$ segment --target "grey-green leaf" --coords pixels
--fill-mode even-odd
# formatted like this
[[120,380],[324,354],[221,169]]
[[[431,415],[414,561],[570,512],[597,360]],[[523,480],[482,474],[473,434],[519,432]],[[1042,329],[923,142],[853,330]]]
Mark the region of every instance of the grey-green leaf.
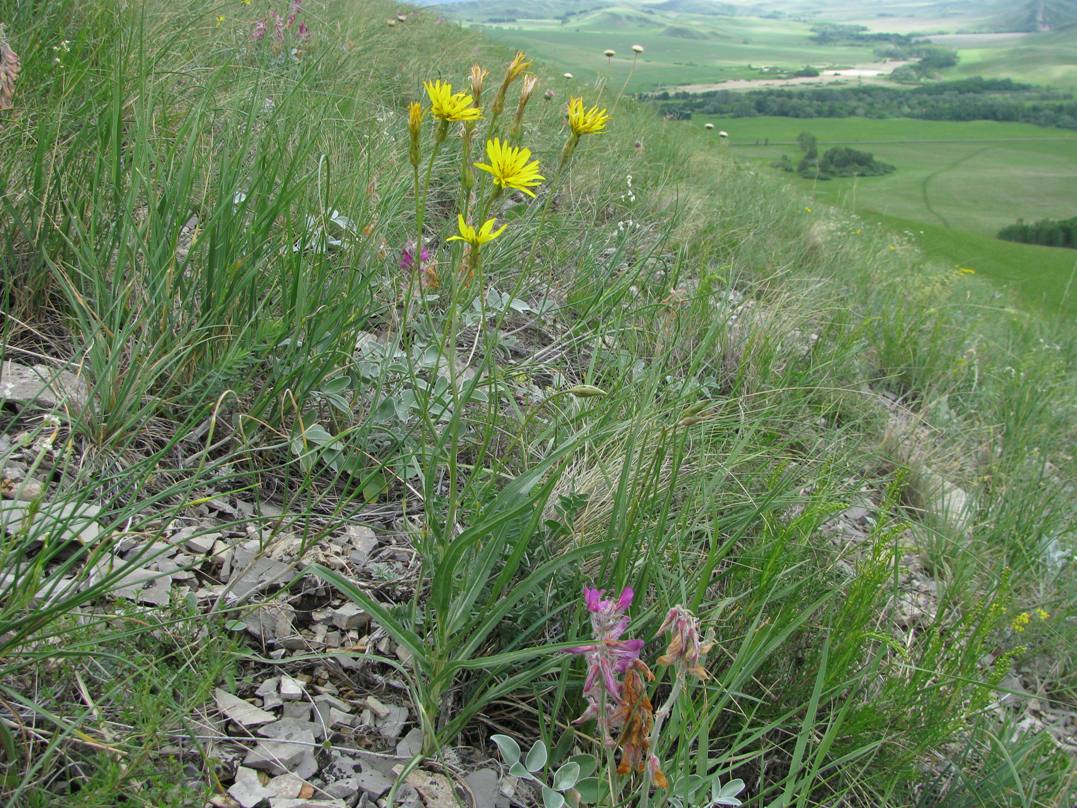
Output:
[[591,777],[579,781],[576,786],[576,791],[579,793],[581,801],[585,803],[594,803],[598,801],[602,794],[602,784],[596,777]]
[[542,788],[543,808],[562,808],[566,803],[565,798],[558,792],[543,784]]
[[546,764],[548,757],[547,747],[544,742],[540,739],[533,744],[526,757],[526,768],[532,773],[540,771]]
[[580,776],[580,768],[579,764],[570,761],[561,766],[555,773],[553,779],[553,787],[559,791],[564,791],[574,787]]
[[497,745],[505,763],[510,766],[519,762],[521,755],[521,749],[517,742],[511,737],[501,734],[496,734],[491,736],[491,740]]

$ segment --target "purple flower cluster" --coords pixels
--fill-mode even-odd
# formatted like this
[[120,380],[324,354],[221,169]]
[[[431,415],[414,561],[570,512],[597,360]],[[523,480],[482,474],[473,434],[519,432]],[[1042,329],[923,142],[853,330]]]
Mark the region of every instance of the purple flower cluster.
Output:
[[[404,270],[411,270],[415,265],[415,260],[414,255],[415,245],[415,241],[408,241],[403,250],[401,256],[399,263],[400,268]],[[423,266],[430,260],[430,250],[424,246],[421,251],[420,256],[420,261]]]
[[309,29],[304,21],[299,21],[298,17],[302,10],[302,0],[290,0],[287,18],[274,9],[271,10],[268,18],[260,18],[254,22],[251,37],[253,41],[258,42],[262,41],[268,33],[270,23],[272,23],[274,39],[278,45],[285,42],[287,31],[293,31],[296,38],[301,41],[308,39],[310,35]]
[[588,665],[583,692],[589,706],[576,722],[577,723],[596,717],[606,743],[614,743],[609,730],[615,725],[623,703],[623,675],[637,661],[644,646],[643,639],[620,639],[630,622],[626,612],[634,598],[633,588],[625,587],[616,601],[603,599],[604,590],[585,588],[584,597],[591,619],[594,643],[568,649],[569,653],[585,655]]

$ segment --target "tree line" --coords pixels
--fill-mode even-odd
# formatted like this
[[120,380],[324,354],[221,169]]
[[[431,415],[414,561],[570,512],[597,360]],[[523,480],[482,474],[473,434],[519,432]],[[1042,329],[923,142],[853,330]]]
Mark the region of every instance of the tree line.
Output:
[[661,92],[647,97],[658,102],[667,118],[690,118],[694,113],[732,117],[772,116],[802,118],[829,118],[862,117],[882,119],[900,117],[928,120],[966,121],[985,120],[1026,123],[1057,128],[1077,129],[1077,102],[1071,93],[1054,90],[1044,90],[1005,79],[978,78],[941,82],[907,89],[870,85],[851,87],[789,89],[771,88],[744,92],[718,90],[695,94]]
[[1064,220],[1054,220],[1046,219],[1031,223],[1026,223],[1021,219],[1015,224],[1004,227],[997,233],[1000,239],[1021,243],[1077,249],[1077,217]]

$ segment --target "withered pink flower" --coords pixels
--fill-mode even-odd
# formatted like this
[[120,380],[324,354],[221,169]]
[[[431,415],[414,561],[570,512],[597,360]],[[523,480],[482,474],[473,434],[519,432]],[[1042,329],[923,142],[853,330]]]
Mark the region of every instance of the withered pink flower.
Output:
[[700,679],[706,679],[708,675],[702,663],[706,654],[712,647],[711,643],[701,643],[699,633],[699,621],[691,612],[680,604],[670,609],[658,633],[669,633],[669,643],[665,654],[658,660],[660,664],[676,666]]

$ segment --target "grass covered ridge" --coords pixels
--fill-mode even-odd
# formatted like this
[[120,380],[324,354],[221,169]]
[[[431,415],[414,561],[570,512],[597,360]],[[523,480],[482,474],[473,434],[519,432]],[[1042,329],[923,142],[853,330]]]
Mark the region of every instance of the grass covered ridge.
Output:
[[[97,564],[134,543],[141,564],[206,516],[206,504],[232,497],[253,503],[218,526],[258,537],[268,555],[285,534],[298,545],[303,571],[273,598],[298,598],[323,582],[364,607],[397,651],[348,649],[360,665],[339,673],[361,692],[384,693],[394,679],[433,760],[462,745],[493,759],[492,731],[549,746],[549,776],[573,754],[599,762],[595,804],[698,804],[694,778],[743,781],[747,805],[1061,805],[1072,785],[1072,765],[1053,720],[1074,703],[1072,478],[1073,324],[1024,312],[978,278],[926,261],[911,242],[799,197],[784,183],[720,155],[700,133],[662,122],[609,87],[571,83],[543,68],[517,135],[510,124],[524,78],[512,82],[499,133],[529,147],[545,178],[534,198],[495,189],[481,170],[464,191],[461,126],[422,121],[418,181],[409,161],[408,103],[428,105],[421,82],[439,77],[465,89],[472,62],[490,67],[471,153],[480,160],[492,102],[512,54],[431,15],[387,3],[305,2],[309,38],[251,40],[254,19],[287,4],[62,1],[16,6],[4,21],[23,66],[11,111],[0,112],[0,251],[5,361],[76,371],[87,387],[87,403],[45,416],[31,407],[3,410],[4,465],[43,483],[23,512],[5,506],[0,593],[0,788],[11,805],[111,805],[120,792],[154,805],[198,805],[230,784],[234,762],[190,723],[213,689],[309,669],[310,648],[269,660],[232,631],[253,603],[195,589],[154,610],[118,607],[107,595],[125,581]],[[672,669],[654,663],[667,643],[655,635],[671,606],[692,608],[711,642],[706,678],[681,692],[653,747],[671,787],[652,791],[644,774],[614,775],[583,711],[584,660],[561,651],[591,639],[583,587],[636,590],[626,636],[645,639],[655,706],[671,695]],[[395,538],[414,562],[398,579],[371,565],[342,575],[317,551],[357,521]],[[564,108],[569,92],[612,113],[605,133],[584,135],[566,162]],[[451,241],[460,212],[475,226],[494,216],[507,230],[479,248]],[[92,505],[100,533],[84,544],[70,540],[83,515],[64,506]]]

